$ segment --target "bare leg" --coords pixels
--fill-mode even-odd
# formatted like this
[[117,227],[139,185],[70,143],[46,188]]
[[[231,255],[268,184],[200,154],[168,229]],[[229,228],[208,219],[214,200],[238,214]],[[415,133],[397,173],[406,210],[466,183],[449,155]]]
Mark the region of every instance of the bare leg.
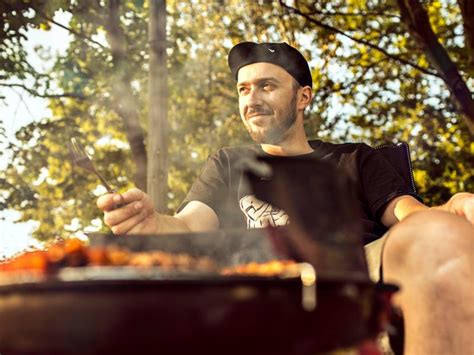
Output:
[[401,285],[401,290],[393,301],[402,309],[405,321],[405,355],[442,354],[474,354],[474,227],[463,218],[450,213],[434,210],[429,210],[413,214],[391,229],[383,253],[384,281]]

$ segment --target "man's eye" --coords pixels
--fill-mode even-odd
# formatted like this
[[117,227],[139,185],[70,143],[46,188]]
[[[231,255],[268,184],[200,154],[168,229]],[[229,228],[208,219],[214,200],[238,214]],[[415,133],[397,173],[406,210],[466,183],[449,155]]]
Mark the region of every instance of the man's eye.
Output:
[[273,88],[273,85],[272,84],[267,82],[268,83],[264,83],[263,86],[264,89],[269,89]]
[[238,93],[241,94],[245,93],[247,90],[247,88],[243,87],[239,87],[238,89]]

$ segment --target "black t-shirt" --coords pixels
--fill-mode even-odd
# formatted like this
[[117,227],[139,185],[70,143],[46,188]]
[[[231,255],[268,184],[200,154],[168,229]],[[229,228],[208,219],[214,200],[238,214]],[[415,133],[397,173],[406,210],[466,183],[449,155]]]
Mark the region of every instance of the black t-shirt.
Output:
[[[247,146],[224,148],[218,150],[214,155],[210,156],[202,172],[191,188],[180,208],[181,209],[189,202],[194,200],[202,202],[212,208],[218,216],[221,228],[254,228],[263,227],[267,225],[284,225],[288,223],[288,217],[284,212],[256,199],[249,190],[242,172],[236,165],[244,157],[268,156],[259,144]],[[370,234],[379,234],[382,229],[380,219],[388,202],[398,195],[412,195],[418,198],[393,167],[381,155],[378,151],[363,143],[354,143],[334,144],[315,140],[309,142],[314,151],[297,157],[312,158],[326,160],[334,164],[340,169],[344,170],[352,181],[355,189],[354,194],[361,207],[364,231],[369,237],[365,236],[366,241],[370,240]]]

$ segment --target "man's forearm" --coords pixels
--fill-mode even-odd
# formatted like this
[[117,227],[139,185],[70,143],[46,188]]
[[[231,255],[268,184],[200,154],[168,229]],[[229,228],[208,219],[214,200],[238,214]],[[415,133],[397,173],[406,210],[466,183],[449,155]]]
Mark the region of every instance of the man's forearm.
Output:
[[474,222],[474,195],[470,193],[466,193],[458,193],[452,196],[448,202],[439,206],[429,207],[421,203],[411,196],[408,195],[400,196],[392,200],[387,206],[382,217],[382,222],[385,226],[389,227],[400,221],[401,221],[410,215],[416,212],[429,209],[434,209],[456,214],[464,217],[473,224]]
[[411,214],[418,211],[424,210],[430,208],[423,204],[411,196],[407,195],[403,195],[395,198],[391,201],[390,201],[385,210],[381,220],[385,226],[389,227],[401,221],[407,217]]
[[155,213],[155,217],[157,220],[157,229],[156,233],[160,234],[169,233],[179,233],[190,232],[191,230],[184,221],[176,217]]

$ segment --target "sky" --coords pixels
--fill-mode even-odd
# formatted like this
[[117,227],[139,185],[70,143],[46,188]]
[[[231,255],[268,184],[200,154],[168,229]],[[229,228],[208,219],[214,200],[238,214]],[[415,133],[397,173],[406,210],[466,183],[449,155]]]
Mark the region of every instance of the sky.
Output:
[[[14,141],[16,132],[23,126],[52,115],[47,106],[47,99],[35,98],[19,88],[13,89],[1,87],[0,92],[1,96],[5,96],[5,100],[0,102],[0,118],[5,129],[8,141]],[[66,52],[70,39],[67,31],[57,26],[53,25],[50,31],[35,29],[27,30],[27,40],[24,44],[27,51],[30,63],[39,71],[44,72],[51,68],[55,57]],[[8,211],[0,211],[0,259],[13,255],[32,246],[38,246],[38,242],[30,236],[36,225],[34,222],[22,223],[13,223],[19,216],[19,212],[10,210]],[[35,47],[39,45],[48,48],[53,55],[51,61],[45,61],[39,58],[35,51]],[[54,20],[66,26],[70,19],[70,14],[60,12],[55,15]],[[9,155],[0,156],[0,169],[4,169],[8,163]]]

